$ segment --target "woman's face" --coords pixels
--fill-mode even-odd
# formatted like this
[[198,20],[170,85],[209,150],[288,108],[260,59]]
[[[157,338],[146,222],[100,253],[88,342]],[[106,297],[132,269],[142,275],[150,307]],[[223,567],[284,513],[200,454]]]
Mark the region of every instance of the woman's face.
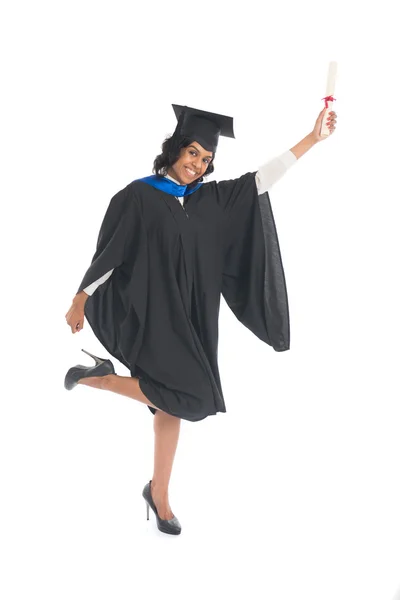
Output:
[[168,169],[168,174],[175,179],[179,181],[181,185],[187,185],[203,175],[211,161],[213,156],[212,152],[205,150],[198,142],[194,141],[188,146],[181,149],[179,159],[175,162],[173,166]]

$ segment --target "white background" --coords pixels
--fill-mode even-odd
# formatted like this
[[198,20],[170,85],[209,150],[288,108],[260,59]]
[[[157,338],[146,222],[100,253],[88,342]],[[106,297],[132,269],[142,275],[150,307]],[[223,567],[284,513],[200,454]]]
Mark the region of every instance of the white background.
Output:
[[[1,411],[1,596],[6,600],[33,598],[67,600],[151,598],[198,599],[243,598],[281,600],[392,600],[400,585],[399,285],[398,186],[398,22],[394,15],[395,3],[267,2],[224,3],[84,2],[8,2],[0,13],[1,74],[2,346]],[[111,197],[133,179],[148,176],[165,137],[173,133],[176,123],[172,102],[234,116],[236,140],[221,138],[211,179],[221,180],[240,176],[290,148],[310,132],[323,105],[328,63],[338,61],[335,110],[338,116],[336,133],[306,153],[270,191],[288,287],[291,323],[291,350],[278,354],[243,327],[222,301],[219,359],[227,412],[197,423],[183,422],[170,487],[170,506],[183,525],[180,537],[158,533],[153,512],[148,522],[141,489],[153,474],[153,418],[147,407],[132,399],[81,386],[68,393],[62,385],[67,369],[76,363],[93,364],[79,349],[107,356],[88,325],[73,337],[64,317],[94,253],[99,226]],[[117,373],[125,376],[129,371],[117,363]]]

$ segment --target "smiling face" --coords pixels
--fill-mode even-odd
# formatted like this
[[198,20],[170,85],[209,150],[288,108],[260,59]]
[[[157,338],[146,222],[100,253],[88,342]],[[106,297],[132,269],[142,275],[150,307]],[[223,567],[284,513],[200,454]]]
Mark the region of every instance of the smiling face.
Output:
[[212,152],[205,150],[198,142],[194,141],[188,146],[181,149],[179,159],[175,162],[173,166],[168,169],[168,175],[177,180],[182,185],[188,185],[203,175],[211,161],[213,157]]

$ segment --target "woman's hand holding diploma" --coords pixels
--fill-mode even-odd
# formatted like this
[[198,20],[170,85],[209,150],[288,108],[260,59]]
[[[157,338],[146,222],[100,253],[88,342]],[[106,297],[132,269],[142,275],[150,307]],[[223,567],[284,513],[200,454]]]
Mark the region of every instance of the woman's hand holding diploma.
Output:
[[[302,156],[311,148],[317,143],[325,139],[327,139],[328,135],[321,135],[321,129],[324,118],[326,115],[327,108],[324,108],[320,113],[316,121],[313,131],[303,138],[300,142],[290,149],[291,151],[296,157],[298,159]],[[336,118],[336,114],[334,111],[330,111],[330,116],[328,121],[327,126],[329,130],[329,135],[335,131]]]
[[321,112],[316,122],[312,135],[316,142],[322,141],[334,132],[337,114],[333,111],[331,109],[334,99],[334,95],[337,73],[337,62],[332,60],[329,64],[326,91],[326,95],[323,99],[325,102],[325,107]]
[[333,101],[335,100],[333,96],[335,87],[337,71],[337,62],[333,61],[329,64],[326,95],[323,99],[325,102],[325,106],[320,113],[315,123],[314,130],[296,145],[290,149],[296,157],[298,159],[306,152],[317,143],[329,137],[334,132],[337,119],[336,111],[331,110]]
[[329,130],[329,135],[321,135],[322,123],[328,108],[324,108],[320,113],[317,119],[313,130],[311,135],[315,142],[319,142],[323,140],[328,138],[335,130],[335,125],[337,120],[337,116],[335,111],[329,111],[329,115],[326,121],[326,125]]

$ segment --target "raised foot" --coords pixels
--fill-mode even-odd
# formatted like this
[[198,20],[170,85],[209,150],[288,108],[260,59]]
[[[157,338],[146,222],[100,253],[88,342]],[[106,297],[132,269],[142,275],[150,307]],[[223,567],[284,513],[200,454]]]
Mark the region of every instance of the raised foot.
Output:
[[85,385],[99,389],[104,389],[106,388],[108,375],[104,375],[106,376],[86,377],[78,380],[77,384],[81,384]]

